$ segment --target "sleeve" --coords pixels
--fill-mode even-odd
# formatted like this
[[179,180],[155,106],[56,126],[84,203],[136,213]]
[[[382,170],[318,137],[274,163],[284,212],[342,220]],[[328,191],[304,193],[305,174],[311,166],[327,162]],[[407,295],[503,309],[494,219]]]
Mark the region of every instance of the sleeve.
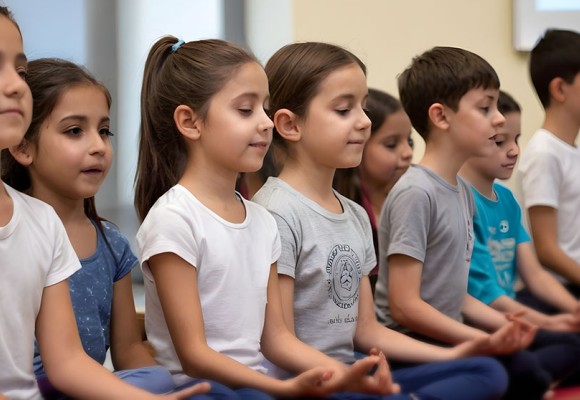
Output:
[[52,237],[54,241],[53,252],[53,256],[51,262],[51,267],[46,279],[45,287],[51,286],[64,280],[81,268],[80,262],[70,242],[65,229],[61,221],[55,213],[51,210],[52,214],[51,215],[50,223],[52,226],[53,233]]
[[109,222],[102,221],[101,225],[105,234],[105,238],[108,242],[113,253],[116,264],[115,276],[113,277],[113,281],[116,282],[126,276],[138,263],[138,261],[132,250],[128,240],[120,231],[117,226]]
[[381,219],[381,224],[387,224],[388,240],[387,257],[394,254],[402,254],[416,259],[421,262],[425,261],[427,238],[431,220],[430,201],[428,194],[423,190],[415,186],[410,186],[393,192],[388,196],[384,218]]
[[271,211],[278,227],[279,234],[278,239],[280,243],[280,253],[277,266],[279,275],[280,274],[286,275],[295,278],[296,267],[298,260],[298,254],[301,247],[301,236],[281,215]]
[[563,178],[558,156],[552,152],[535,150],[534,157],[529,157],[526,164],[520,169],[522,194],[523,194],[524,206],[528,208],[535,206],[546,206],[558,208],[559,202],[559,187]]
[[487,245],[487,238],[486,229],[479,213],[476,211],[474,217],[474,247],[469,270],[468,285],[468,293],[479,300],[486,304],[491,303],[499,297],[506,294],[497,281],[494,263],[490,252]]
[[137,244],[140,261],[144,274],[149,275],[150,273],[147,262],[151,257],[163,253],[171,253],[175,254],[196,268],[198,261],[199,249],[190,220],[176,209],[168,207],[160,208],[152,209],[147,216],[137,234]]

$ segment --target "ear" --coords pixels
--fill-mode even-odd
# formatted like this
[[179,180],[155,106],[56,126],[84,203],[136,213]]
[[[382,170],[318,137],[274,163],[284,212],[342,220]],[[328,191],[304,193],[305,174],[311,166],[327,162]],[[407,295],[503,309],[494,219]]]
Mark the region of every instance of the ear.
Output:
[[291,111],[287,109],[279,109],[275,114],[273,120],[275,127],[277,131],[284,140],[295,142],[299,141],[301,138],[301,130],[297,115]]
[[548,86],[549,92],[550,97],[555,101],[559,103],[563,102],[565,99],[565,88],[566,82],[560,77],[554,77],[550,82]]
[[201,130],[202,122],[198,115],[193,109],[186,105],[179,105],[175,110],[173,115],[176,126],[178,130],[182,135],[191,140],[198,140],[201,134]]
[[449,126],[449,123],[447,114],[448,108],[443,105],[439,103],[433,103],[428,110],[428,115],[429,119],[434,126],[440,129],[446,130]]
[[31,144],[26,139],[22,139],[24,140],[18,145],[10,147],[9,150],[10,153],[18,163],[26,167],[32,164],[33,160],[33,153],[31,148]]

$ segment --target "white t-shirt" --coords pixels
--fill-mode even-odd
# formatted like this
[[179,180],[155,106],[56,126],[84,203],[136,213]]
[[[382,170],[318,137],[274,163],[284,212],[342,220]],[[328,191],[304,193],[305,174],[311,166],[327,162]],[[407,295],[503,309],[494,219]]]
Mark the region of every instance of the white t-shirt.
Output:
[[564,142],[545,129],[540,129],[531,138],[522,154],[519,164],[518,172],[518,181],[522,192],[524,208],[528,209],[534,206],[547,206],[557,209],[557,232],[559,245],[571,258],[580,264],[580,149]]
[[2,183],[13,201],[14,209],[13,214],[8,224],[0,228],[0,391],[10,399],[41,399],[34,375],[32,363],[34,353],[35,323],[40,308],[43,289],[66,279],[80,268],[80,263],[70,243],[61,221],[52,208],[43,202],[21,193]]
[[[198,289],[204,321],[207,343],[212,349],[226,355],[255,370],[265,372],[265,368],[261,366],[264,358],[260,351],[260,343],[264,322],[270,266],[278,259],[280,252],[280,240],[275,220],[262,206],[242,199],[246,212],[246,219],[240,225],[228,222],[203,205],[194,195],[181,185],[176,185],[158,199],[149,212],[137,234],[137,241],[144,278],[146,294],[145,324],[148,338],[155,350],[158,362],[175,374],[181,374],[183,370],[174,347],[166,324],[153,277],[147,263],[152,256],[167,252],[176,254],[197,269]],[[182,377],[176,377],[177,383]]]

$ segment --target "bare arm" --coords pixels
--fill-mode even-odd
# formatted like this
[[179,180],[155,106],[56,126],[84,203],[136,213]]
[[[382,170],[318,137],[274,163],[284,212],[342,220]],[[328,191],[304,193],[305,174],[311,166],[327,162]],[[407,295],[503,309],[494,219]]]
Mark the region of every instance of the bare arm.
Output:
[[529,221],[536,251],[541,264],[561,275],[576,285],[580,285],[580,266],[564,252],[558,244],[557,221],[557,209],[546,206],[533,206],[528,209]]
[[120,370],[137,368],[147,366],[151,366],[157,364],[146,348],[141,338],[141,334],[138,327],[133,295],[132,289],[131,274],[127,275],[113,284],[113,300],[111,316],[111,355],[114,367]]
[[488,336],[484,331],[468,326],[445,315],[424,301],[420,295],[420,287],[422,268],[423,264],[419,260],[403,255],[397,254],[389,257],[389,285],[388,289],[390,306],[393,318],[400,324],[415,332],[442,342],[453,344],[458,344],[477,337]]
[[[83,350],[78,333],[66,280],[43,289],[41,306],[36,323],[36,334],[42,359],[49,379],[56,388],[74,398],[107,399],[153,399],[158,397],[140,390],[125,383],[88,356]],[[201,393],[209,389],[209,385],[205,384],[180,393],[182,394],[162,397],[168,399],[184,398],[196,393]]]
[[[308,349],[302,349],[298,346],[294,348],[286,348],[291,354],[286,355],[284,359],[296,358],[299,363],[288,367],[298,371],[317,366],[324,366],[331,369],[334,373],[333,380],[329,381],[329,386],[334,390],[340,390],[386,394],[398,392],[400,388],[392,382],[391,375],[385,359],[379,359],[375,357],[369,357],[358,361],[351,368],[308,346]],[[294,279],[285,275],[278,275],[280,293],[279,291],[280,310],[271,310],[279,316],[283,315],[285,325],[292,328],[285,328],[297,340],[294,334]],[[277,343],[279,335],[273,332],[269,332],[273,337],[274,350],[280,351],[284,347]],[[376,363],[379,367],[372,376],[368,376],[368,372]],[[297,353],[301,356],[296,357]]]
[[526,285],[533,294],[542,300],[562,311],[574,313],[578,311],[579,303],[577,299],[551,274],[544,269],[540,264],[535,254],[531,243],[520,243],[517,247],[517,266],[519,274]]
[[178,356],[185,373],[193,377],[199,377],[215,380],[231,387],[252,387],[276,395],[284,394],[287,389],[283,382],[256,371],[209,347],[205,338],[204,325],[197,285],[197,269],[173,253],[162,253],[150,258],[148,263],[155,280],[158,294],[169,331]]

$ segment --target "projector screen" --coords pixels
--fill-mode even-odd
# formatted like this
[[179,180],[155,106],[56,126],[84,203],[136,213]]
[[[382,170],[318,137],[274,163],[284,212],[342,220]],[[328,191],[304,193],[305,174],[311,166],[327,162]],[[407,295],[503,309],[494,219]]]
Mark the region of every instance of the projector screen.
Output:
[[516,50],[521,51],[530,51],[544,31],[549,28],[556,28],[580,31],[580,0],[513,0],[513,45]]

